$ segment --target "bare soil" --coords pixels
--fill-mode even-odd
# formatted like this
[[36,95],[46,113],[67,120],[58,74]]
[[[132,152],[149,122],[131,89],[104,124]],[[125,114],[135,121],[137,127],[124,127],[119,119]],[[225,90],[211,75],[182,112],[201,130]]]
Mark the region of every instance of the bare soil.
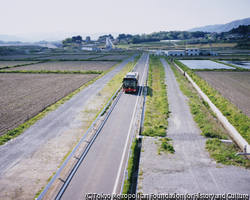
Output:
[[84,71],[90,71],[88,70],[95,71],[105,71],[111,68],[119,62],[115,61],[57,61],[53,62],[39,63],[37,64],[24,66],[12,68],[4,69],[7,70],[45,70],[58,71],[56,70],[65,71],[79,71],[77,70]]
[[0,135],[2,135],[9,130],[15,128],[29,119],[33,117],[48,106],[59,100],[70,93],[74,91],[81,86],[85,84],[92,79],[98,76],[98,74],[32,74],[0,74],[0,91],[1,95],[0,102],[0,115],[1,119],[0,124]]
[[98,57],[102,56],[97,54],[93,55],[82,55],[78,54],[80,55],[60,55],[45,57],[40,58],[43,59],[48,59],[59,60],[57,59],[64,60],[76,60],[74,59],[79,60],[89,59],[92,58]]
[[94,59],[92,60],[100,60],[104,59],[109,60],[122,60],[130,56],[128,55],[109,55],[107,56],[106,56]]
[[36,58],[43,57],[45,56],[41,54],[39,55],[40,54],[35,55],[31,55],[27,54],[28,55],[0,55],[0,59],[10,60],[15,59],[22,59],[33,58],[31,59]]
[[249,102],[250,96],[250,72],[216,72],[200,71],[195,73],[198,75],[207,82],[222,95],[231,102],[245,114],[250,117],[250,100]]
[[34,63],[36,62],[33,61],[0,61],[0,69],[4,67],[10,66],[9,67],[11,66],[20,65]]

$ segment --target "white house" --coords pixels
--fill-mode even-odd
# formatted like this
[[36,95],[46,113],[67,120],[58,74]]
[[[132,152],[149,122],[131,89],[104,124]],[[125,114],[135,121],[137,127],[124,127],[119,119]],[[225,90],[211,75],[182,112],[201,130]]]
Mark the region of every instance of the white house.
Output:
[[187,48],[185,52],[187,54],[185,55],[192,56],[199,56],[200,50],[196,48]]
[[155,53],[155,55],[164,55],[164,51],[160,50],[156,50]]
[[185,56],[185,51],[183,50],[168,50],[170,51],[165,51],[165,54],[168,56]]

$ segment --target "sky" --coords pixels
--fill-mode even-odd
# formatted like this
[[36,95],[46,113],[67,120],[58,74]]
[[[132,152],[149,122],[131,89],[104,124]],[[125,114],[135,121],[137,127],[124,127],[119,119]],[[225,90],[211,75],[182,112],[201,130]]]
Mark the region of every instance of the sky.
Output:
[[90,33],[107,32],[115,32],[129,34],[147,34],[160,31],[181,30],[187,30],[195,27],[199,27],[207,25],[224,24],[239,19],[250,18],[250,0],[123,0],[125,1],[117,0],[0,0],[0,34],[17,35],[31,33],[49,33],[61,31],[68,32]]

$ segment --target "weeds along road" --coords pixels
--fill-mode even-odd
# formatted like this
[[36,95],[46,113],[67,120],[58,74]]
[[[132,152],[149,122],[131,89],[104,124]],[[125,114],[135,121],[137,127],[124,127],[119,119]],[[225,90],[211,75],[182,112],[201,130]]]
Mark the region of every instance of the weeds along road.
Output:
[[222,165],[215,162],[211,159],[208,153],[205,149],[206,138],[200,135],[200,131],[194,121],[188,105],[188,97],[184,96],[180,89],[173,72],[170,67],[164,59],[160,59],[165,69],[169,106],[171,113],[169,120],[169,127],[167,130],[167,136],[173,140],[173,145],[175,150],[175,154],[167,154],[157,155],[157,145],[154,143],[159,141],[154,138],[144,137],[142,147],[140,167],[140,172],[142,175],[139,179],[138,192],[145,194],[155,193],[156,194],[187,194],[185,193],[193,194],[197,193],[206,194],[223,194],[227,193],[250,194],[250,171],[246,169],[239,167]]
[[62,105],[54,111],[49,113],[49,114],[29,128],[21,135],[14,139],[8,142],[4,145],[0,146],[0,180],[6,172],[24,159],[25,157],[30,155],[40,148],[44,144],[49,140],[53,138],[61,135],[72,127],[81,127],[81,120],[78,119],[78,116],[81,112],[85,105],[87,105],[90,101],[92,96],[93,96],[102,90],[109,80],[122,70],[126,64],[132,60],[135,56],[135,55],[130,58],[125,60],[118,66],[113,70],[83,90],[68,101]]
[[[82,162],[62,196],[61,199],[85,199],[86,194],[90,193],[105,194],[120,193],[125,170],[126,163],[132,135],[130,130],[130,126],[135,123],[132,120],[137,98],[140,96],[137,94],[127,94],[123,93],[121,96],[114,109],[111,113],[107,121]],[[144,54],[138,65],[136,71],[139,72],[140,80],[140,86],[144,72],[146,73],[145,67],[148,57],[149,56]],[[123,161],[123,151],[125,156]],[[120,169],[120,163],[122,163],[121,167]],[[127,139],[129,143],[126,143]]]

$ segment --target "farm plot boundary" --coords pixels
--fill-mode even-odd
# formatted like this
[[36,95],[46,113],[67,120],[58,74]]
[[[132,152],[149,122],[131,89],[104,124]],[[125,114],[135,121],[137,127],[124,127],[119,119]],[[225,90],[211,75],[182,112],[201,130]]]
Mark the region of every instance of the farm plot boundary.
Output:
[[245,114],[249,117],[250,117],[250,101],[249,103],[250,95],[250,72],[208,72],[204,71],[202,72],[199,71],[194,72],[198,75],[227,99],[231,102],[237,107]]
[[[64,97],[68,95],[91,80],[97,77],[99,74],[83,74],[79,75],[65,74],[21,74],[0,74],[0,79],[5,80],[0,82],[0,88],[2,96],[1,102],[1,111],[0,134],[2,135],[7,132],[17,127],[21,124],[27,121],[35,116],[40,112],[49,106],[53,104]],[[12,138],[16,131],[7,135],[1,140],[4,142]]]
[[250,124],[250,118],[247,116],[240,110],[236,107],[229,101],[226,99],[217,91],[213,88],[206,82],[196,74],[195,75],[194,71],[189,68],[185,65],[179,61],[175,59],[174,61],[178,66],[182,68],[183,71],[186,71],[193,80],[208,97],[212,102],[222,113],[248,143],[250,142],[250,128],[249,130]]
[[[6,69],[5,72],[12,71],[19,71],[20,73],[25,72],[36,72],[38,71],[46,73],[46,72],[57,73],[62,72],[67,73],[65,72],[72,73],[77,73],[90,72],[94,73],[95,71],[98,73],[108,70],[120,62],[114,61],[53,61],[51,62],[45,62],[34,64]],[[5,73],[1,69],[0,72]]]
[[[4,144],[4,143],[13,138],[14,138],[23,133],[23,131],[29,127],[37,121],[42,118],[51,111],[52,111],[58,107],[59,106],[63,104],[63,103],[71,98],[76,94],[103,76],[111,71],[119,65],[119,63],[117,64],[108,70],[104,71],[102,74],[98,75],[95,76],[97,77],[91,80],[87,83],[73,92],[71,93],[67,96],[63,98],[59,101],[46,108],[43,112],[41,112],[33,118],[21,125],[13,130],[11,128],[7,128],[5,131],[6,134],[1,136],[0,137],[0,145]],[[32,117],[30,117],[30,116],[25,119],[27,120]],[[8,131],[7,134],[6,132],[7,131]],[[16,126],[17,127],[17,123]]]

